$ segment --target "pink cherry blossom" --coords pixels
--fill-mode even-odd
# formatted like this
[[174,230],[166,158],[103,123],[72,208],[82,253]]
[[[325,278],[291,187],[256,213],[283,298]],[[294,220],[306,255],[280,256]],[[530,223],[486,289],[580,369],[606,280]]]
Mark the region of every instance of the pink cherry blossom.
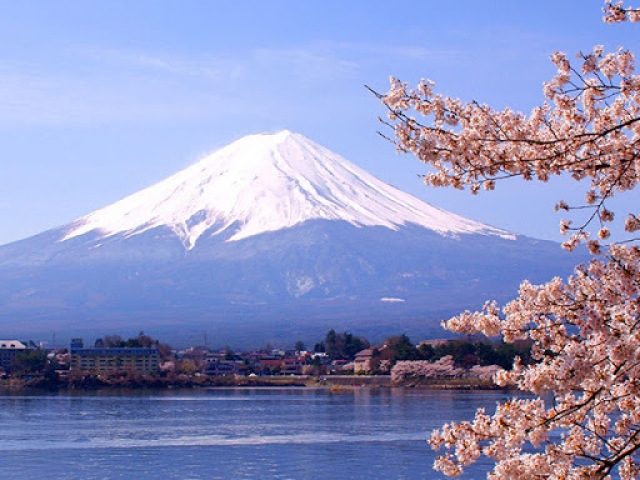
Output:
[[[570,236],[563,245],[570,251],[583,241],[596,257],[566,280],[555,278],[540,286],[523,281],[517,298],[501,308],[494,302],[487,302],[480,312],[465,312],[444,322],[445,328],[463,334],[501,335],[505,342],[531,341],[533,362],[525,364],[517,358],[511,371],[499,370],[494,374],[494,382],[534,394],[498,405],[492,415],[480,408],[471,421],[451,423],[432,433],[429,443],[436,450],[445,449],[435,462],[435,469],[455,477],[484,455],[495,462],[488,479],[607,479],[614,475],[623,480],[640,479],[640,251],[632,234],[640,230],[640,213],[628,212],[623,227],[631,236],[617,244],[600,244],[612,236],[607,225],[619,219],[606,205],[614,195],[636,188],[640,179],[640,76],[635,74],[634,55],[623,48],[609,53],[598,45],[588,53],[579,53],[575,60],[560,51],[550,57],[558,72],[544,87],[545,102],[527,115],[508,108],[497,110],[477,102],[465,102],[437,93],[433,82],[424,80],[414,89],[392,76],[389,93],[378,95],[388,110],[386,124],[394,129],[394,141],[399,151],[412,153],[432,168],[423,178],[428,185],[470,189],[473,194],[494,189],[498,180],[515,176],[530,180],[546,181],[553,175],[567,174],[585,184],[585,205],[570,205],[560,200],[555,209],[570,212],[578,208],[589,211],[587,220],[574,225],[571,220],[562,220],[560,230]],[[456,367],[443,358],[438,365],[427,362],[399,362],[391,373],[397,380],[416,375],[445,375]],[[606,1],[603,11],[605,23],[640,22],[640,9]]]
[[[388,109],[388,125],[394,129],[395,143],[399,151],[412,153],[433,168],[423,177],[426,184],[434,186],[451,186],[458,189],[469,187],[472,193],[495,189],[497,180],[514,177],[546,182],[554,175],[566,174],[588,185],[584,205],[570,205],[560,201],[563,210],[588,209],[592,212],[584,222],[574,226],[564,225],[562,231],[572,235],[566,246],[571,248],[589,237],[588,225],[614,221],[613,213],[607,209],[607,201],[617,194],[635,188],[640,178],[640,75],[635,74],[634,54],[622,48],[607,54],[602,46],[597,46],[589,53],[579,53],[574,61],[564,52],[556,52],[550,57],[558,72],[544,87],[545,102],[527,115],[508,108],[497,110],[478,102],[465,102],[436,92],[434,81],[422,80],[414,90],[397,78],[391,76],[389,92],[379,97]],[[621,3],[607,3],[604,10],[608,22],[634,21],[640,11],[623,7]]]

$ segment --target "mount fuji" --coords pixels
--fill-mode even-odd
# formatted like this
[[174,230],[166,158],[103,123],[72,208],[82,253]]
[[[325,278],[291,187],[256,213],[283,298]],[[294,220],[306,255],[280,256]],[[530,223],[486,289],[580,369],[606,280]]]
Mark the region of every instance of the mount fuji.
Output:
[[319,339],[329,328],[348,329],[374,338],[404,331],[418,335],[441,335],[439,320],[464,308],[477,308],[487,299],[505,300],[514,296],[520,281],[526,278],[538,283],[569,272],[580,259],[561,250],[556,243],[536,240],[470,220],[435,207],[389,185],[298,133],[284,132],[246,136],[159,183],[65,225],[0,248],[0,329],[6,335],[49,335],[53,331],[67,336],[143,330],[189,343],[207,333],[212,342],[249,345]]

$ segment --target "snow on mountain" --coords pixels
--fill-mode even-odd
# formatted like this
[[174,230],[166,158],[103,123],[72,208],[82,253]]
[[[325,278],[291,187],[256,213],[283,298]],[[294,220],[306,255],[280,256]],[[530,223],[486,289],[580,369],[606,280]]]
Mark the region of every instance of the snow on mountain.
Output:
[[351,163],[302,136],[288,131],[245,137],[158,184],[75,221],[0,248],[0,327],[13,337],[32,336],[43,338],[52,331],[71,336],[95,336],[144,330],[192,343],[194,332],[211,332],[222,344],[251,345],[319,338],[333,327],[358,332],[364,336],[383,338],[400,331],[419,338],[441,335],[440,320],[465,309],[475,309],[491,298],[503,302],[512,298],[524,277],[535,284],[572,271],[575,264],[587,259],[580,252],[564,253],[558,244],[515,235],[438,209],[382,182]]
[[309,220],[342,220],[356,226],[381,226],[394,230],[410,224],[417,224],[447,237],[462,234],[480,234],[515,239],[511,233],[445,211],[430,205],[383,182],[336,154],[301,135],[287,131],[247,136],[208,156],[197,163],[157,184],[75,221],[61,241],[96,231],[105,237],[117,234],[134,236],[159,226],[169,227],[181,240],[186,249],[192,250],[203,233],[214,236],[226,232],[229,242],[294,226]]

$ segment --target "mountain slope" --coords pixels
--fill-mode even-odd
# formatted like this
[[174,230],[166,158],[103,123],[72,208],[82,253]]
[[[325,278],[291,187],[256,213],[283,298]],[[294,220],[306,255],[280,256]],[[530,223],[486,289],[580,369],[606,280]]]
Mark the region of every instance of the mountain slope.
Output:
[[222,343],[258,344],[289,339],[317,339],[330,328],[349,329],[383,335],[405,331],[419,335],[440,335],[439,320],[464,308],[476,308],[489,299],[509,300],[524,277],[540,283],[557,274],[566,275],[581,257],[564,253],[556,243],[534,240],[476,222],[434,207],[388,185],[299,134],[284,132],[246,137],[160,183],[66,225],[0,248],[0,326],[6,333],[51,332],[74,334],[118,332],[125,329],[187,336],[195,331],[219,335]]
[[443,234],[478,233],[509,236],[508,232],[493,228],[438,209],[382,182],[348,161],[298,134],[283,131],[276,134],[251,135],[235,142],[160,183],[80,219],[66,235],[64,240],[96,230],[108,235],[119,233],[135,235],[158,226],[168,226],[190,250],[205,231],[213,235],[232,234],[227,238],[232,241],[271,231],[275,231],[314,219],[343,220],[358,226],[378,225],[393,229],[412,222]]

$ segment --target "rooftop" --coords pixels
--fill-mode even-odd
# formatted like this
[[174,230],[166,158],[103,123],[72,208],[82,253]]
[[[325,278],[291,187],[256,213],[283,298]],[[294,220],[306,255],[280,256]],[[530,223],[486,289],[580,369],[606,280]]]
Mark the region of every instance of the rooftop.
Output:
[[0,349],[20,350],[24,350],[28,347],[27,346],[17,340],[0,340]]

